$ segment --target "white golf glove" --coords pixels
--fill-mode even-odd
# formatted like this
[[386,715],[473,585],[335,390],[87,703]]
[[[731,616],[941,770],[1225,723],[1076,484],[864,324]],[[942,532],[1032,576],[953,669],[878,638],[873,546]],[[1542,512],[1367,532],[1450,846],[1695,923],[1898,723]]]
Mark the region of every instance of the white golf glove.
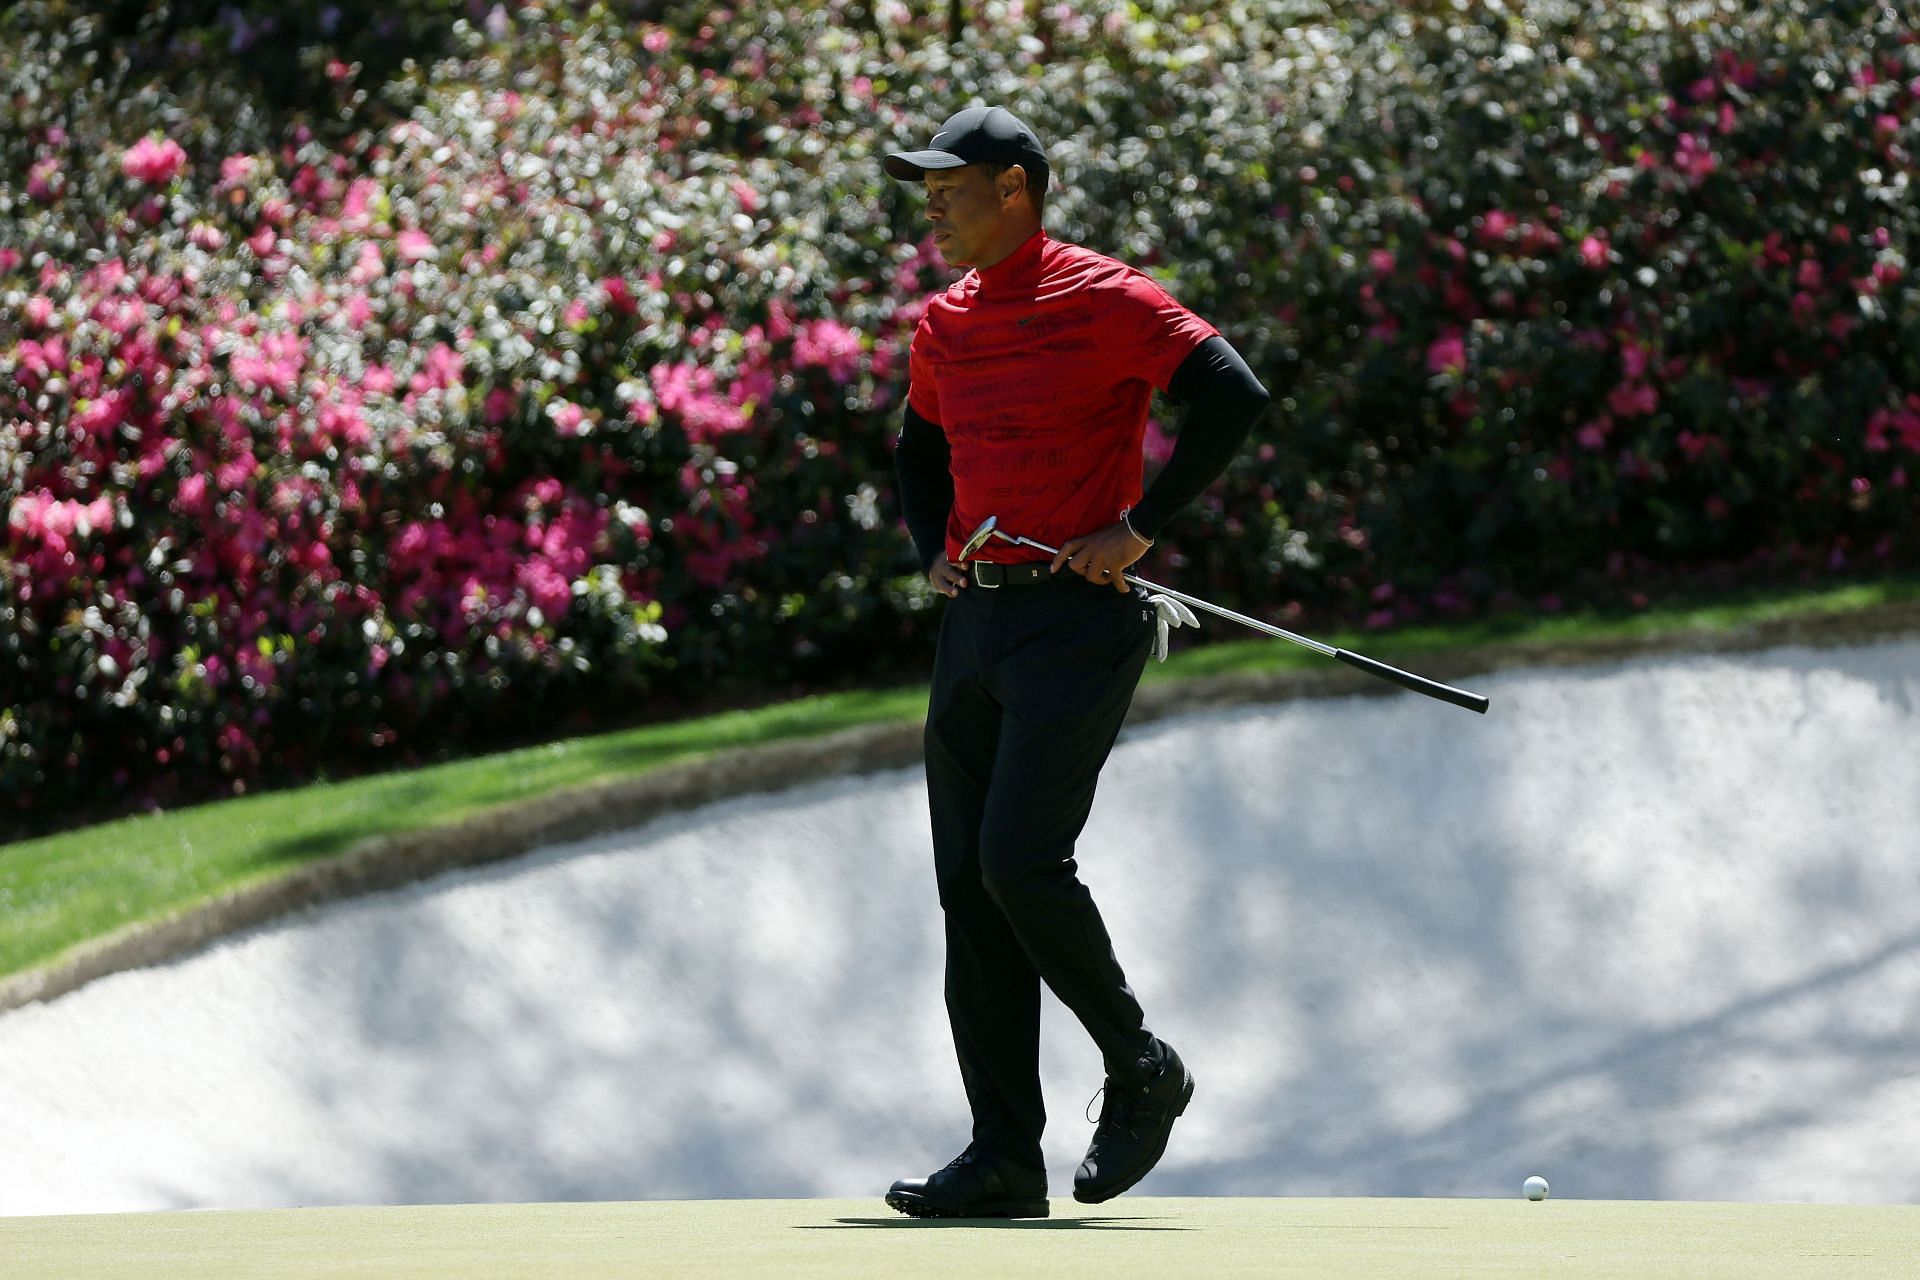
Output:
[[1158,593],[1147,595],[1147,601],[1154,607],[1156,618],[1156,632],[1153,655],[1157,661],[1164,662],[1167,656],[1170,630],[1184,625],[1198,627],[1197,617],[1184,603],[1170,596]]

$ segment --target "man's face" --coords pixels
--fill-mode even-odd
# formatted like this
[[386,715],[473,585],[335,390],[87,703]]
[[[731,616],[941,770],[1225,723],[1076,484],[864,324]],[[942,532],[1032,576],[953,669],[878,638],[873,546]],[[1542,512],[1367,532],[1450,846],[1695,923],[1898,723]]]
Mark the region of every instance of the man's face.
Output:
[[977,264],[980,254],[997,242],[1004,212],[994,177],[984,165],[970,165],[954,169],[925,171],[924,182],[927,193],[926,215],[933,228],[936,245],[948,265],[965,266]]

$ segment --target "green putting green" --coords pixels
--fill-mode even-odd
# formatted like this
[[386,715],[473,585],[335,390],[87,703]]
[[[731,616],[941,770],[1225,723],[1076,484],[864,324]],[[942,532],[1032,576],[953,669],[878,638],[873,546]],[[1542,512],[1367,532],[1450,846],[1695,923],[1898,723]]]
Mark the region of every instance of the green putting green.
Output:
[[1554,1200],[1512,1200],[1375,1199],[1125,1198],[1092,1209],[1056,1197],[1054,1218],[1009,1222],[912,1220],[872,1200],[767,1200],[358,1208],[0,1219],[0,1271],[11,1280],[349,1277],[780,1277],[887,1278],[934,1275],[1001,1277],[1433,1277],[1466,1276],[1820,1278],[1912,1276],[1920,1252],[1920,1207]]

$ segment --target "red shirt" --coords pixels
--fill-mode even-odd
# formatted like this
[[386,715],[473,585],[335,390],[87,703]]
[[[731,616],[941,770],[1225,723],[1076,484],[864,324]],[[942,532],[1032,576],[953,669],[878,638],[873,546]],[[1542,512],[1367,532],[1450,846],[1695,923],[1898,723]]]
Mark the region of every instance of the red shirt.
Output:
[[[1217,330],[1175,301],[1147,275],[1113,259],[1037,232],[1005,260],[967,275],[930,303],[911,344],[909,405],[922,417],[941,426],[949,442],[955,495],[946,530],[946,554],[955,561],[969,535],[991,514],[1001,529],[1055,546],[1111,524],[1142,497],[1144,429],[1153,388],[1165,389],[1183,359]],[[1046,557],[995,539],[977,557],[1008,562]]]

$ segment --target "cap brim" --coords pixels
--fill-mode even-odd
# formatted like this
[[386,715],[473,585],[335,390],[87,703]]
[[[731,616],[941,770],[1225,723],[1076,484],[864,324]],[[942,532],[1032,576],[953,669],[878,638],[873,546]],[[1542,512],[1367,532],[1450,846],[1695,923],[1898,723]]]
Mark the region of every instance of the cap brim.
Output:
[[903,181],[916,181],[921,179],[927,170],[941,170],[965,167],[969,162],[963,158],[950,152],[935,150],[924,150],[915,152],[891,153],[885,158],[884,166],[886,173],[892,178]]

